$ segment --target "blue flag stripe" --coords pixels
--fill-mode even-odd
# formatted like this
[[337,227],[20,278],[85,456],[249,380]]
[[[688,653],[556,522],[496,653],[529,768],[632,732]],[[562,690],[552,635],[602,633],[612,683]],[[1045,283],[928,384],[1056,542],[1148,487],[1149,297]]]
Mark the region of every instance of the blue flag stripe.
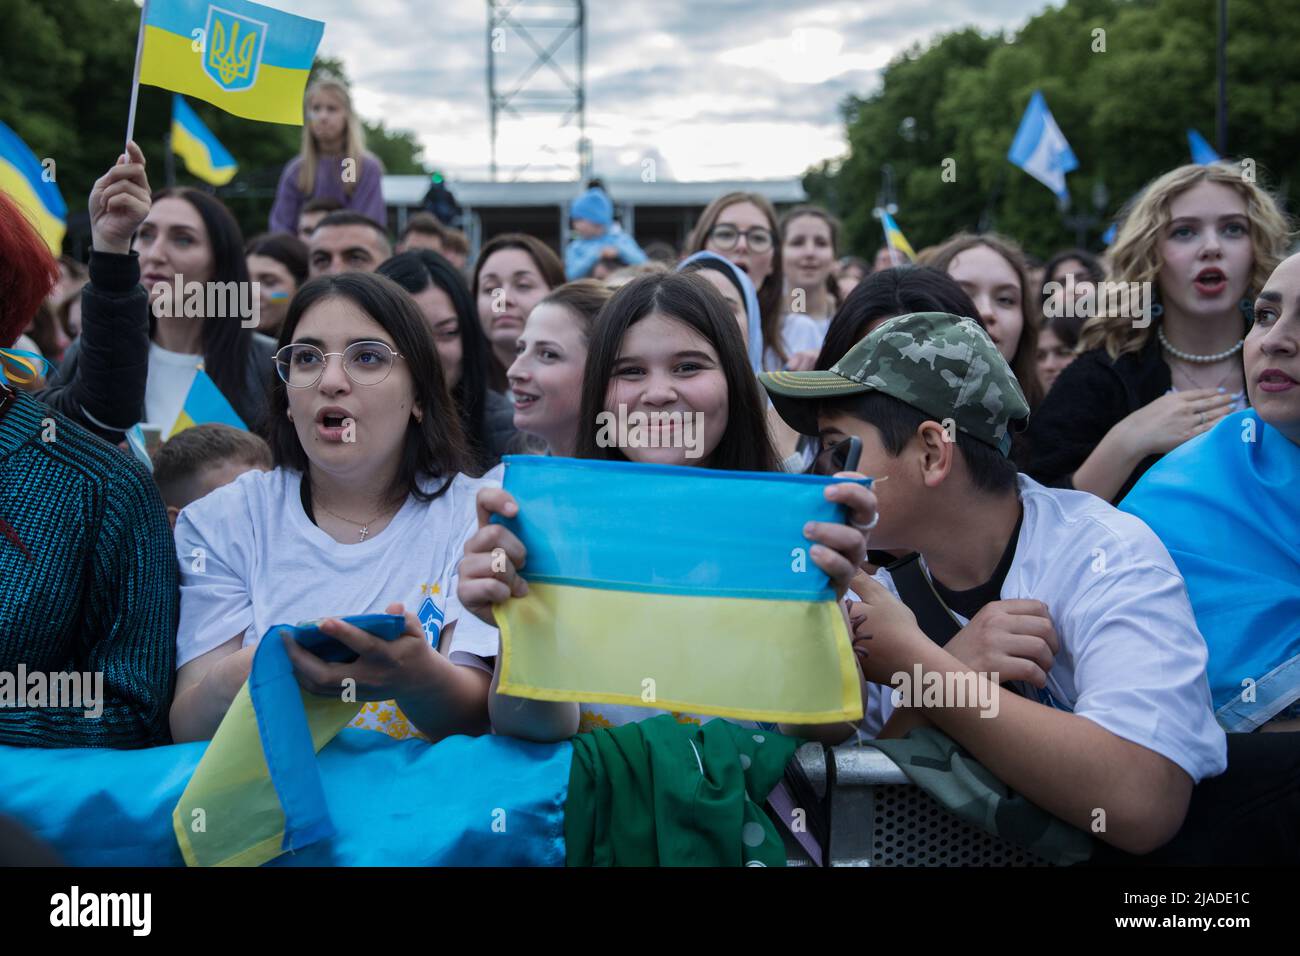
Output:
[[520,503],[520,516],[502,522],[522,539],[529,554],[523,573],[527,580],[600,589],[672,594],[818,601],[833,598],[827,577],[807,556],[812,544],[801,531],[806,521],[843,522],[843,507],[824,500],[823,491],[833,478],[715,471],[709,469],[508,455],[504,486]]
[[23,140],[6,124],[0,121],[0,161],[8,162],[26,179],[47,212],[56,218],[66,221],[67,207],[55,182],[43,180],[43,168],[35,155]]
[[263,64],[291,69],[309,70],[324,29],[324,22],[301,17],[245,0],[166,0],[162,2],[155,1],[149,6],[146,24],[181,36],[195,38],[195,31],[205,29],[210,6],[268,25],[261,60]]

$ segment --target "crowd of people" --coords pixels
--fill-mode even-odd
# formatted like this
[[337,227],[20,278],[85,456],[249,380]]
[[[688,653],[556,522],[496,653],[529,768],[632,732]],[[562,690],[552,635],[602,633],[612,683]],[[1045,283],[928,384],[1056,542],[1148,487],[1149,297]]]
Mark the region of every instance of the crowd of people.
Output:
[[[0,344],[10,383],[0,376],[0,671],[102,671],[107,701],[94,721],[63,707],[0,708],[0,744],[39,747],[140,747],[211,738],[248,675],[259,638],[274,624],[327,617],[321,629],[360,650],[353,664],[328,664],[298,646],[289,651],[304,689],[330,695],[351,677],[364,704],[353,724],[401,738],[494,733],[547,742],[664,713],[655,708],[557,703],[501,695],[495,606],[528,593],[524,544],[492,516],[517,517],[520,506],[501,486],[503,455],[534,454],[755,472],[835,472],[836,451],[856,439],[872,489],[847,481],[826,488],[850,522],[810,525],[811,557],[836,590],[859,658],[862,724],[785,727],[788,733],[833,744],[940,728],[1015,791],[1106,844],[1116,858],[1254,862],[1296,856],[1300,787],[1300,263],[1279,201],[1228,163],[1183,166],[1156,177],[1133,199],[1105,256],[1065,248],[1036,273],[1014,239],[990,233],[955,235],[908,260],[888,244],[870,262],[846,255],[837,218],[815,205],[779,212],[759,193],[722,194],[704,209],[681,250],[643,249],[618,224],[605,188],[595,183],[572,204],[573,240],[561,251],[522,231],[494,235],[473,251],[463,234],[423,212],[390,235],[376,158],[367,153],[346,87],[326,78],[308,88],[302,152],[284,168],[266,233],[245,242],[234,215],[212,193],[187,187],[150,192],[145,159],[133,143],[92,189],[90,262],[53,257],[13,203],[0,195]],[[619,447],[599,438],[597,416],[617,410],[698,413],[704,427],[697,456],[678,442]],[[889,691],[897,673],[977,674],[998,702],[994,716],[955,703],[902,707]],[[181,315],[156,306],[167,287],[187,282],[258,284],[258,326],[226,314]],[[170,435],[201,370],[248,427],[201,423]],[[406,631],[393,642],[374,641],[328,615],[402,613]],[[148,467],[124,449],[137,424],[163,437]],[[6,355],[45,358],[25,378]]]

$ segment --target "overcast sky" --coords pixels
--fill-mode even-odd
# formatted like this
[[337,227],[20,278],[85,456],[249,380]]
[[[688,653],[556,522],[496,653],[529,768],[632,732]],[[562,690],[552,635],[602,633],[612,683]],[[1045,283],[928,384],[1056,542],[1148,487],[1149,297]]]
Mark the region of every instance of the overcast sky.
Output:
[[[769,178],[799,175],[810,165],[845,152],[838,105],[847,93],[867,94],[876,87],[880,68],[912,43],[967,26],[1014,29],[1050,4],[1042,0],[601,0],[587,3],[587,134],[593,144],[596,172],[611,177],[638,175],[651,159],[659,179]],[[414,131],[424,147],[426,161],[461,179],[487,179],[490,149],[487,79],[488,5],[484,0],[268,0],[274,7],[327,21],[321,52],[343,58],[354,87],[354,99],[363,117]],[[548,179],[573,177],[577,127],[559,128],[559,114],[519,118],[503,115],[498,138],[500,178]],[[505,49],[497,58],[498,92],[507,92],[532,61],[528,43],[508,24],[499,38]],[[514,6],[515,19],[567,18],[571,3],[527,0]],[[564,89],[555,72],[544,66],[529,89],[557,92]],[[563,44],[555,60],[573,76],[574,40]],[[557,28],[534,28],[529,31],[543,49],[560,34]]]

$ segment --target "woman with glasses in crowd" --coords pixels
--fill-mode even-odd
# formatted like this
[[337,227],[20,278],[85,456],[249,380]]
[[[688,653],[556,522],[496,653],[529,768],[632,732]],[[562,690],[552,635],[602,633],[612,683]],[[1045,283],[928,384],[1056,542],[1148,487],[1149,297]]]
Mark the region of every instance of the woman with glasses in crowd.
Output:
[[[176,692],[170,715],[176,741],[210,739],[248,675],[257,641],[273,625],[328,617],[321,629],[360,654],[352,664],[327,663],[295,644],[288,648],[300,681],[308,691],[336,695],[350,677],[358,700],[369,702],[354,723],[398,737],[480,733],[487,727],[486,696],[497,639],[495,630],[462,611],[456,596],[456,565],[468,537],[476,530],[475,494],[488,480],[461,475],[467,456],[465,437],[425,320],[407,292],[383,276],[354,273],[313,279],[298,292],[287,313],[274,363],[279,374],[271,396],[269,435],[277,468],[250,472],[182,510],[174,531],[182,573]],[[381,612],[406,614],[406,630],[397,640],[384,641],[334,619],[339,616]]]
[[765,344],[764,368],[780,370],[797,351],[813,346],[803,345],[804,339],[788,342],[781,336],[784,313],[784,285],[779,226],[774,208],[766,198],[756,193],[732,192],[715,199],[704,211],[687,241],[686,255],[706,250],[723,256],[743,270],[757,291],[761,315],[762,338]]

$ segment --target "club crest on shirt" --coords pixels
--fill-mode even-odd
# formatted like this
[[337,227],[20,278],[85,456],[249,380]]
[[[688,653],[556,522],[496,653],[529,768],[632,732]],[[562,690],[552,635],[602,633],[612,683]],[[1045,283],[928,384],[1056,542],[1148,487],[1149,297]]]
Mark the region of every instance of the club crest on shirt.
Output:
[[[422,628],[426,637],[432,645],[437,646],[445,617],[444,613],[435,603],[432,596],[426,596],[418,609],[417,616],[421,623]],[[437,585],[433,585],[429,592],[436,593],[439,589]],[[426,586],[422,586],[422,591]]]

